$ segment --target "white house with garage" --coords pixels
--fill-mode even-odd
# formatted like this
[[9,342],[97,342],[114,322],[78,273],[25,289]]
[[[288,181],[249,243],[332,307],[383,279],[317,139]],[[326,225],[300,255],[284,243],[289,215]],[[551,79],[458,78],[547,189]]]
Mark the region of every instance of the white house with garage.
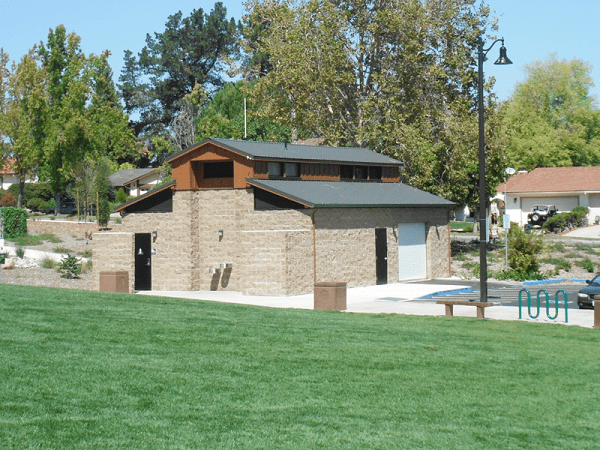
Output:
[[530,172],[521,171],[513,176],[497,188],[498,196],[503,197],[506,189],[506,214],[510,215],[510,220],[522,226],[527,223],[527,216],[535,205],[554,205],[559,212],[568,212],[578,206],[584,206],[590,209],[588,217],[590,222],[594,222],[595,218],[600,215],[600,165],[590,167],[571,167],[537,168]]

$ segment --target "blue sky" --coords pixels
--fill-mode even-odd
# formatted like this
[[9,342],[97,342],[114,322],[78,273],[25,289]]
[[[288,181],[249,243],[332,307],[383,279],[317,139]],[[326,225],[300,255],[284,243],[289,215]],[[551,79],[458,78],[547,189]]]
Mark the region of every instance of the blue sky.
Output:
[[[49,29],[63,23],[69,32],[74,32],[82,38],[81,47],[86,54],[99,53],[106,49],[112,52],[110,63],[117,79],[122,67],[124,51],[128,49],[136,53],[143,47],[146,33],[162,32],[168,16],[181,10],[186,17],[195,8],[203,8],[207,13],[214,7],[214,2],[196,2],[185,0],[170,2],[152,0],[137,2],[106,0],[102,2],[23,0],[0,0],[0,44],[13,60],[18,60],[35,44],[46,40]],[[504,37],[508,56],[513,62],[513,66],[494,66],[493,62],[497,57],[500,45],[496,44],[489,54],[484,69],[486,77],[492,76],[496,78],[496,92],[501,100],[507,99],[513,91],[516,83],[525,78],[524,66],[533,62],[545,59],[554,52],[558,59],[580,59],[591,64],[595,87],[591,93],[600,99],[600,53],[597,42],[600,34],[600,0],[573,0],[569,2],[554,0],[488,0],[488,4],[500,17],[498,37]],[[244,9],[242,1],[224,0],[229,16],[240,20]]]

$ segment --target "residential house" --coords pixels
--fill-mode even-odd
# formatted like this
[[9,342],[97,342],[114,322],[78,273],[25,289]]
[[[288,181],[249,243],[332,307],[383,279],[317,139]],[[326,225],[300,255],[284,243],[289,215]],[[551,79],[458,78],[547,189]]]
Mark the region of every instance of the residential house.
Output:
[[[596,216],[600,216],[600,165],[590,167],[569,167],[537,168],[530,172],[522,171],[509,178],[506,184],[506,212],[510,217],[511,222],[515,222],[522,226],[527,223],[527,214],[531,212],[532,208],[539,205],[554,205],[561,212],[567,212],[578,206],[587,206],[590,210],[588,217],[593,220]],[[504,196],[505,184],[503,183],[497,188],[498,196]]]
[[232,290],[250,294],[298,294],[312,291],[315,282],[344,281],[349,287],[387,283],[405,280],[448,277],[451,271],[449,213],[453,203],[400,182],[401,162],[363,148],[343,148],[215,139],[207,139],[172,156],[168,161],[172,166],[172,181],[117,207],[122,216],[121,232],[94,233],[94,267],[96,283],[102,271],[126,271],[129,278],[130,290]]
[[157,169],[153,168],[146,168],[142,169],[123,169],[114,173],[109,176],[109,181],[112,187],[116,189],[123,188],[127,195],[138,196],[152,189],[160,180]]
[[[7,159],[5,163],[0,171],[0,188],[6,190],[13,184],[19,184],[19,176],[17,172],[14,168],[15,163],[15,159]],[[24,182],[35,182],[38,178],[27,175]]]

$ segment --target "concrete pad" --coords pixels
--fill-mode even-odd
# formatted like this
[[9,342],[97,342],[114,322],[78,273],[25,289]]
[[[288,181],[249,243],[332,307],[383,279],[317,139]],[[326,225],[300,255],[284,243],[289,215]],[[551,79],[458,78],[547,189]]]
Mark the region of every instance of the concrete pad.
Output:
[[[445,317],[445,306],[436,304],[436,297],[463,290],[470,291],[470,286],[422,284],[410,283],[396,283],[384,285],[351,288],[347,288],[347,308],[344,312],[353,313],[422,315]],[[137,295],[145,295],[192,299],[278,308],[314,309],[314,293],[286,296],[259,296],[247,295],[234,291],[138,291]],[[527,308],[522,308],[520,320],[518,307],[497,305],[485,309],[485,318],[489,320],[518,320],[538,323],[572,325],[593,328],[594,322],[594,310],[568,309],[568,322],[565,322],[565,310],[561,309],[556,320],[548,320],[545,309],[541,309],[538,320],[529,318]],[[454,309],[454,316],[476,318],[476,307],[457,305]]]

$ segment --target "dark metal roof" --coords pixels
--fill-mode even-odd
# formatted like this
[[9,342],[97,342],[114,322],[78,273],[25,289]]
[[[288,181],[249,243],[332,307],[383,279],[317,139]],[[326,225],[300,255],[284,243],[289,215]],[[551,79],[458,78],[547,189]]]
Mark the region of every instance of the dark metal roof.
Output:
[[403,162],[364,148],[315,146],[273,142],[260,142],[211,138],[189,147],[173,155],[166,162],[170,162],[182,155],[208,142],[215,144],[251,159],[266,160],[320,162],[331,162],[353,164],[376,165],[387,165],[402,166]]
[[124,186],[129,183],[136,180],[141,178],[157,170],[154,168],[148,168],[146,169],[123,169],[116,172],[112,174],[108,177],[111,184],[114,187]]
[[339,182],[288,180],[267,180],[247,179],[250,185],[257,187],[297,202],[311,208],[342,207],[455,207],[454,203],[445,199],[401,183],[365,182]]
[[176,184],[175,180],[155,188],[149,191],[144,194],[127,201],[115,207],[115,212],[119,212],[123,211],[128,207],[138,202],[148,198],[166,189],[171,187]]

